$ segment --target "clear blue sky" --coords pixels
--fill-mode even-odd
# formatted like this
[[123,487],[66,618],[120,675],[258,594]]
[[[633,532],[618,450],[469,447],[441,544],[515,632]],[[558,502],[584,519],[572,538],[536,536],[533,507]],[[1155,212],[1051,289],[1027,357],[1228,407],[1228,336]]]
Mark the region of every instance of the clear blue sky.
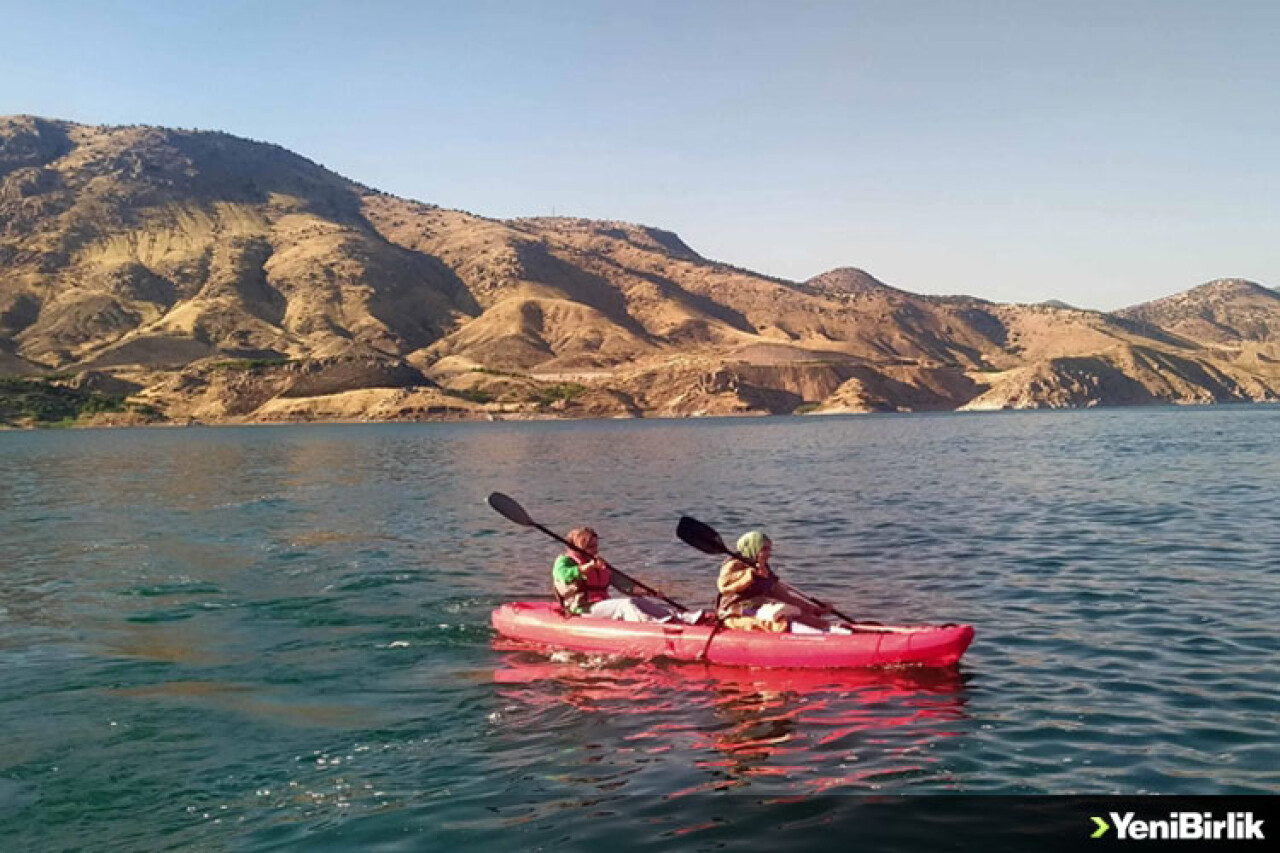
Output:
[[220,130],[281,144],[352,178],[395,194],[496,217],[550,214],[628,220],[673,229],[705,256],[795,280],[850,264],[915,293],[967,293],[1001,301],[1057,299],[1104,310],[1174,293],[1215,277],[1238,276],[1280,287],[1280,3],[1139,0],[916,2],[350,2],[77,2],[0,0],[0,113],[26,113],[90,123],[138,123]]

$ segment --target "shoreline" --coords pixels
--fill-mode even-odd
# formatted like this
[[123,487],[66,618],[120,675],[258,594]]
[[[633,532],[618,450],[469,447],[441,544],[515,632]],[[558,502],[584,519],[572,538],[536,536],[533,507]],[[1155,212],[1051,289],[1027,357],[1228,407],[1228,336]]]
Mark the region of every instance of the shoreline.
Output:
[[509,413],[470,417],[447,417],[412,419],[328,418],[290,420],[188,420],[142,421],[126,423],[58,423],[0,424],[0,433],[75,430],[228,428],[233,427],[269,427],[412,424],[464,424],[542,422],[653,421],[675,421],[725,419],[771,419],[878,416],[955,415],[982,415],[1092,411],[1193,409],[1268,407],[1280,405],[1280,400],[1243,400],[1226,402],[1194,402],[1168,401],[1131,405],[1119,405],[962,409],[915,411],[812,411],[801,413],[744,412],[740,413],[664,414],[619,415],[610,417],[588,416],[579,417],[539,414],[513,416]]

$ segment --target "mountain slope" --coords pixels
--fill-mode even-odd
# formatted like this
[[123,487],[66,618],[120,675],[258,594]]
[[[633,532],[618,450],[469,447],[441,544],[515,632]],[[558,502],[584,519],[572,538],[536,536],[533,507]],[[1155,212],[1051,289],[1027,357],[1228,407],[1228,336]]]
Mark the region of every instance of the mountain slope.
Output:
[[148,127],[103,128],[23,116],[0,119],[0,374],[107,372],[139,391],[134,397],[177,418],[227,419],[388,418],[746,413],[795,411],[877,411],[1273,399],[1280,382],[1275,292],[1245,282],[1221,282],[1111,315],[1056,304],[1004,305],[966,296],[925,297],[894,288],[855,268],[836,269],[805,282],[787,282],[704,258],[673,233],[641,225],[562,218],[495,220],[389,196],[350,181],[280,147],[219,134]]
[[0,122],[0,223],[0,261],[6,274],[0,293],[0,330],[23,358],[53,367],[95,363],[180,364],[202,355],[270,352],[297,356],[352,351],[392,353],[435,340],[475,306],[445,265],[390,244],[362,217],[361,200],[368,191],[280,148],[221,135],[145,128],[92,128],[20,117]]
[[1255,283],[1240,279],[1219,279],[1171,296],[1118,311],[1118,316],[1159,327],[1192,341],[1208,346],[1237,346],[1247,342],[1280,343],[1280,293]]

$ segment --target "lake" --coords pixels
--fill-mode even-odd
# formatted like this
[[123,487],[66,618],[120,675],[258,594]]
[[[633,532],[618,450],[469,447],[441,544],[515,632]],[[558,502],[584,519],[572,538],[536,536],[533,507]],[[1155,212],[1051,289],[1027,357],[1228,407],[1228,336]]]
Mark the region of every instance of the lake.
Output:
[[[822,820],[803,804],[818,794],[1280,794],[1280,406],[806,418],[0,432],[0,726],[0,831],[11,849],[379,849],[602,847],[622,838],[655,849],[700,850]],[[556,542],[497,516],[483,500],[493,490],[507,492],[552,531],[589,523],[601,533],[602,553],[620,568],[696,607],[712,602],[717,562],[675,539],[677,517],[692,514],[732,538],[756,526],[771,534],[781,575],[858,617],[891,622],[972,622],[978,634],[960,667],[940,671],[774,672],[529,651],[494,638],[488,615],[502,601],[547,596]]]

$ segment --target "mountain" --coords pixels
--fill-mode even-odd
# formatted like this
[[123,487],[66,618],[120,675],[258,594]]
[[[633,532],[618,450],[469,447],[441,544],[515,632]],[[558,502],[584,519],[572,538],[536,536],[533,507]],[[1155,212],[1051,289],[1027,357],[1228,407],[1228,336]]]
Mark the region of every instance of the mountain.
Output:
[[[561,218],[493,219],[398,198],[364,186],[277,146],[222,134],[141,126],[101,128],[19,115],[0,119],[0,372],[33,383],[83,386],[90,375],[150,417],[214,420],[396,419],[559,416],[610,416],[922,410],[1274,399],[1280,382],[1269,289],[1216,283],[1191,302],[1212,306],[1211,335],[1198,324],[1204,310],[1165,300],[1110,315],[1052,303],[1008,306],[966,296],[920,296],[890,286],[855,268],[836,269],[804,282],[788,282],[707,259],[670,231],[627,223]],[[126,422],[134,410],[123,405],[109,417]]]
[[283,149],[223,135],[139,127],[104,129],[22,117],[0,121],[0,262],[0,333],[25,360],[59,369],[71,365],[180,365],[211,354],[316,355],[351,352],[392,354],[436,339],[474,304],[451,271],[436,259],[397,249],[372,228],[362,214],[363,198],[371,192]]
[[1256,283],[1240,279],[1219,279],[1172,296],[1117,311],[1118,316],[1159,327],[1201,345],[1234,347],[1253,342],[1280,343],[1280,293]]

